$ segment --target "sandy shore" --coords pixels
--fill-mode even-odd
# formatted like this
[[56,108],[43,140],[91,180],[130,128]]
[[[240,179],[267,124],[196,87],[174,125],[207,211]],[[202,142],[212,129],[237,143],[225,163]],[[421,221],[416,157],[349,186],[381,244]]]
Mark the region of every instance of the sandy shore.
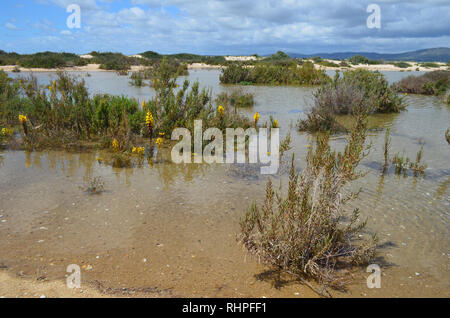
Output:
[[63,280],[53,281],[34,281],[29,279],[11,276],[5,272],[0,272],[0,298],[67,298],[92,297],[96,298],[106,296],[93,288],[72,289],[68,288]]
[[[44,68],[29,68],[19,67],[20,72],[49,72],[64,71],[87,72],[116,72],[116,71],[100,69],[100,64],[89,64],[85,66],[66,67],[57,69],[55,68],[48,69]],[[188,69],[219,69],[223,67],[223,66],[214,65],[210,65],[202,63],[193,63],[188,65]],[[12,65],[7,66],[0,66],[0,70],[3,70],[7,72],[12,72],[16,66]],[[145,68],[145,66],[131,66],[130,72],[133,72],[141,70]]]
[[[420,71],[424,72],[438,70],[447,70],[448,68],[445,64],[441,63],[439,68],[427,68],[419,66],[419,64],[414,62],[408,62],[413,66],[406,68],[402,68],[389,64],[366,65],[368,64],[353,65],[351,69],[360,68],[367,69],[373,71],[403,71],[407,72],[412,71]],[[104,70],[99,68],[100,64],[89,64],[85,66],[68,67],[59,69],[31,68],[18,67],[21,72],[49,72],[64,71],[87,72],[116,72],[114,71]],[[225,66],[215,65],[210,65],[203,63],[193,63],[188,65],[188,69],[221,69]],[[315,67],[326,70],[347,70],[350,68],[336,67],[328,67],[316,64]],[[0,69],[11,73],[16,66],[12,65],[7,66],[0,66]],[[132,66],[130,72],[138,71],[145,68],[145,66]],[[341,61],[333,60],[328,60],[328,61],[339,64]]]
[[[359,68],[366,69],[373,71],[403,71],[407,72],[412,71],[418,71],[425,72],[439,70],[446,70],[449,68],[443,63],[436,63],[441,66],[438,68],[428,68],[420,66],[420,64],[416,62],[406,62],[412,65],[411,67],[405,68],[401,68],[391,64],[366,64],[352,65],[350,69],[355,69]],[[315,67],[327,70],[346,70],[350,68],[336,67],[328,67],[316,64],[315,63]],[[327,61],[338,64],[342,61],[336,60],[323,59]]]

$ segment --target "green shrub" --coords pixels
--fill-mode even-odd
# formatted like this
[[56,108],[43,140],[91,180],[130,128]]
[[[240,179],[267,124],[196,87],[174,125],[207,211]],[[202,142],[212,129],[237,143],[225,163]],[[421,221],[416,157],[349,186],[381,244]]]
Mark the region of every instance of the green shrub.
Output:
[[369,59],[361,55],[354,55],[348,59],[348,62],[354,65],[363,64],[368,64],[369,60]]
[[141,71],[133,72],[130,78],[131,79],[130,84],[134,86],[141,87],[144,85],[144,72],[140,70]]
[[316,64],[322,65],[320,66],[331,67],[339,67],[340,65],[336,63],[330,61],[324,60],[321,61]]
[[405,62],[396,62],[391,64],[393,65],[400,68],[406,68],[411,67],[413,66],[409,63]]
[[276,65],[269,63],[259,63],[252,67],[247,67],[238,63],[229,64],[225,69],[223,69],[220,78],[221,83],[228,84],[234,84],[247,83],[271,85],[317,85],[325,82],[329,80],[329,78],[324,71],[315,69],[313,63],[309,62],[305,62],[299,67],[296,62],[291,62],[287,65]]
[[86,61],[75,54],[69,53],[41,52],[33,54],[20,55],[16,53],[7,53],[3,51],[0,51],[0,65],[19,65],[26,68],[57,68],[86,65]]
[[226,64],[226,59],[222,56],[204,56],[193,54],[182,53],[178,54],[164,55],[151,51],[146,52],[139,54],[147,59],[148,59],[154,62],[156,61],[160,61],[164,58],[172,62],[181,63],[203,63],[213,65],[222,65]]
[[178,86],[170,68],[166,66],[167,61],[163,59],[161,66],[157,71],[155,75],[155,83],[156,97],[147,103],[145,111],[149,110],[153,116],[155,121],[155,129],[165,134],[165,136],[170,136],[174,128],[179,127],[184,127],[193,130],[193,123],[195,119],[202,119],[205,126],[213,127],[217,127],[221,129],[240,127],[250,127],[250,121],[231,111],[230,107],[224,107],[224,113],[220,117],[216,109],[213,105],[211,91],[204,89],[200,90],[198,82],[195,82],[189,90],[190,83],[186,79],[178,91],[174,90]]
[[420,66],[427,68],[436,68],[440,67],[440,65],[436,63],[432,62],[423,62],[425,63],[420,63]]

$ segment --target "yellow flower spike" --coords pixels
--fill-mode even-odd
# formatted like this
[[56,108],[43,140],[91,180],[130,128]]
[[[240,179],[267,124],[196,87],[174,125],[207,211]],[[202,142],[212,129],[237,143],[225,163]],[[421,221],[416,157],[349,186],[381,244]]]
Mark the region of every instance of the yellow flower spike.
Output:
[[219,115],[219,116],[223,116],[224,114],[224,109],[222,105],[219,105],[217,110]]
[[113,146],[114,151],[118,151],[119,149],[119,144],[116,138],[114,138],[112,144],[112,148]]
[[159,134],[160,136],[164,136],[166,134],[163,132],[159,132]]
[[20,113],[19,118],[19,120],[21,124],[23,124],[27,122],[27,120],[28,120],[26,115],[21,115]]
[[255,112],[254,116],[253,117],[255,125],[258,123],[260,116],[258,112]]
[[277,119],[275,119],[273,123],[274,128],[279,128],[279,124]]
[[3,135],[8,137],[12,136],[14,131],[12,130],[14,129],[2,128],[1,133]]
[[146,122],[147,126],[152,127],[154,124],[154,119],[150,111],[148,111],[146,117]]
[[142,102],[142,108],[144,109],[146,105],[146,103],[144,99]]
[[57,81],[53,80],[53,87],[56,87],[56,82]]
[[163,139],[161,138],[157,138],[156,143],[159,148],[163,142]]
[[132,153],[136,153],[137,149],[138,148],[134,147],[132,149]]

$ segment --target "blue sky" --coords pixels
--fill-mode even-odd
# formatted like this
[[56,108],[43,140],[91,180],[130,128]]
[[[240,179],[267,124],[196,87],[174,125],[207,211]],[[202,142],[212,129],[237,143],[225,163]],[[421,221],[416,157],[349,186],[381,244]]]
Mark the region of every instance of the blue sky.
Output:
[[[187,52],[201,54],[266,54],[281,50],[288,52],[305,53],[355,51],[372,51],[384,53],[400,52],[425,48],[450,46],[450,0],[411,1],[397,0],[365,1],[333,0],[118,0],[1,0],[0,21],[0,49],[10,52],[29,53],[48,50],[62,52],[87,53],[93,51],[110,51],[134,54],[149,50],[165,53]],[[381,28],[368,28],[366,22],[368,15],[366,8],[371,2],[379,5],[381,12]],[[81,9],[81,29],[69,29],[66,22],[70,14],[65,11],[69,4],[78,4]]]

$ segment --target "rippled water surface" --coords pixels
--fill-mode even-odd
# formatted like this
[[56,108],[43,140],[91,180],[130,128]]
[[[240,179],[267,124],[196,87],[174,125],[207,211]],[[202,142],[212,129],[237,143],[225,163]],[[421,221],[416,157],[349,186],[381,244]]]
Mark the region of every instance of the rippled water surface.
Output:
[[[270,272],[246,254],[236,242],[240,218],[251,201],[263,199],[266,179],[257,169],[223,165],[175,165],[169,161],[127,169],[115,169],[98,163],[95,158],[102,153],[72,153],[56,151],[38,152],[9,151],[1,153],[0,170],[0,263],[6,264],[10,272],[34,279],[44,276],[50,279],[64,279],[66,265],[73,263],[83,266],[83,280],[93,286],[100,284],[116,288],[134,287],[151,288],[151,293],[164,296],[263,296],[284,297],[311,296],[311,291],[291,282],[275,289]],[[363,217],[368,219],[366,235],[377,233],[380,239],[379,262],[383,272],[382,289],[367,290],[365,269],[356,272],[354,282],[346,295],[403,296],[449,296],[449,268],[450,248],[449,229],[450,193],[448,188],[450,181],[450,147],[443,136],[450,125],[450,108],[437,97],[406,95],[407,111],[392,115],[378,115],[371,118],[369,140],[372,144],[369,155],[360,166],[368,174],[354,184],[363,188],[360,198],[351,205],[360,208]],[[279,120],[282,136],[292,127],[292,144],[298,169],[303,168],[308,135],[296,132],[295,123],[310,107],[313,87],[282,87],[244,86],[242,90],[255,93],[256,106],[242,112],[250,117],[257,110],[263,123],[271,115]],[[391,156],[399,151],[414,160],[420,145],[424,143],[424,161],[428,167],[424,176],[397,176],[392,169],[382,176],[384,130],[387,126],[392,128]],[[91,92],[132,96],[143,101],[153,96],[153,89],[132,87],[128,83],[129,79],[106,72],[92,72],[90,78],[84,73],[75,74],[84,78]],[[201,86],[210,88],[214,94],[235,88],[219,85],[219,70],[190,70],[190,81],[199,80]],[[102,195],[87,195],[79,188],[92,176],[103,176],[106,190]],[[405,72],[385,72],[387,79],[392,83],[409,74]],[[55,74],[49,73],[36,73],[39,83],[47,84]],[[345,144],[344,136],[334,136],[331,144],[339,150]],[[286,175],[281,173],[273,178],[285,185]],[[169,149],[164,149],[159,156],[168,156]]]

